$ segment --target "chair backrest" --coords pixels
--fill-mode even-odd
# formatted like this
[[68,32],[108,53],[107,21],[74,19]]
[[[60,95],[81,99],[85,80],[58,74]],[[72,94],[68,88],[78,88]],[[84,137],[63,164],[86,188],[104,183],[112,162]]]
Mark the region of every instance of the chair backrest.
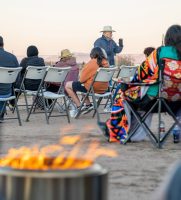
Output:
[[21,71],[22,67],[12,68],[8,67],[10,68],[4,67],[0,67],[0,83],[10,84],[15,82],[20,71]]
[[94,80],[96,82],[107,82],[111,81],[112,78],[114,74],[117,69],[117,67],[112,67],[114,68],[99,68],[97,71],[97,73]]
[[120,78],[129,78],[130,82],[131,81],[135,74],[137,70],[138,66],[126,66],[124,65],[120,67],[119,79]]
[[37,80],[41,79],[40,80],[44,78],[46,71],[46,69],[49,67],[47,66],[28,66],[26,70],[25,78],[28,79],[33,79]]
[[161,89],[162,95],[165,99],[172,101],[181,101],[181,61],[165,58],[164,61],[163,79],[163,84]]
[[47,73],[44,80],[45,82],[49,82],[60,83],[64,82],[66,78],[69,71],[70,71],[71,67],[60,68],[58,67],[50,67],[47,69]]

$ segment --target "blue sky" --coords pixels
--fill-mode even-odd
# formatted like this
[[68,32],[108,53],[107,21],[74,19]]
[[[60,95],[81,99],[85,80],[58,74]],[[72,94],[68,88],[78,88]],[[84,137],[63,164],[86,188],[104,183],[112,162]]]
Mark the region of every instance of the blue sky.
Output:
[[83,0],[71,0],[67,1],[57,0],[3,0],[1,3],[1,13],[0,22],[1,26],[0,33],[4,38],[5,42],[5,48],[10,51],[12,51],[17,55],[24,55],[26,51],[27,46],[33,44],[38,46],[41,54],[58,54],[62,48],[68,48],[72,51],[81,52],[89,52],[91,49],[95,40],[101,36],[100,31],[104,25],[111,25],[117,31],[114,34],[114,38],[116,43],[120,37],[124,39],[124,49],[123,53],[141,53],[146,46],[153,46],[157,47],[161,44],[162,36],[166,31],[169,26],[176,23],[181,25],[181,16],[180,12],[181,4],[181,0],[174,0],[170,1],[166,0],[154,0],[150,1],[142,0],[110,0],[112,1],[94,0],[89,1]]

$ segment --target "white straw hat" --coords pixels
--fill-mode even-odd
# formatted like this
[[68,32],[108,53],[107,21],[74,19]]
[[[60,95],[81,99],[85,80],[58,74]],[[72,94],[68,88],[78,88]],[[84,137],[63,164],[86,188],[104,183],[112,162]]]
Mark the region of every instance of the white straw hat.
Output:
[[112,30],[112,26],[104,26],[102,31],[99,32],[115,32],[115,30]]

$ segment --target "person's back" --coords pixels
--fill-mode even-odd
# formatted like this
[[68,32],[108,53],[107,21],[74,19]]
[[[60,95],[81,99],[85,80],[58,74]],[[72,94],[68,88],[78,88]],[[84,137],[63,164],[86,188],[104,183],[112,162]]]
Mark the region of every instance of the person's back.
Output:
[[[45,66],[44,59],[40,57],[38,57],[38,49],[34,46],[29,46],[27,50],[27,57],[26,57],[21,61],[20,65],[23,69],[22,68],[21,76],[20,76],[17,84],[19,87],[22,80],[27,67],[30,66]],[[37,90],[39,85],[41,81],[41,80],[26,79],[24,83],[25,87],[25,89],[32,90]]]
[[[99,67],[98,62],[97,64],[97,59],[94,58],[92,59],[85,65],[80,74],[80,82],[83,83],[84,83],[85,88],[88,90],[94,78]],[[95,82],[93,87],[94,87],[95,92],[98,93],[103,93],[107,90],[108,86],[108,83],[100,82]],[[108,61],[105,59],[103,59],[102,62],[102,67],[106,67],[105,68],[109,67]]]
[[69,57],[61,58],[60,61],[58,61],[55,65],[55,67],[71,67],[71,69],[68,74],[65,80],[64,84],[65,86],[67,82],[70,81],[78,81],[79,69],[78,65],[76,61],[76,58],[71,56]]
[[[19,64],[16,57],[12,54],[4,50],[3,45],[4,45],[2,37],[0,37],[0,66],[3,67],[10,67],[15,68],[19,66]],[[0,83],[0,95],[6,95],[11,93],[12,84],[4,84]]]
[[[14,68],[19,67],[19,64],[16,57],[12,54],[4,50],[4,44],[3,39],[0,35],[0,67]],[[8,84],[0,83],[0,97],[7,97],[11,96],[12,92],[12,84]],[[5,109],[4,102],[2,101],[0,101],[0,123],[3,120],[4,116]]]

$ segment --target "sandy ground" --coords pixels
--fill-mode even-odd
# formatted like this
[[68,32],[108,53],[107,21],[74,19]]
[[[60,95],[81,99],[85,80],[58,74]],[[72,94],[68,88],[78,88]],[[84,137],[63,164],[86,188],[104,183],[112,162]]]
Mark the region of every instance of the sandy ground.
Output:
[[[101,146],[113,149],[118,152],[118,156],[115,158],[102,157],[96,161],[109,170],[109,200],[126,200],[130,199],[139,200],[151,200],[155,198],[153,197],[161,182],[167,173],[170,165],[180,158],[181,150],[181,144],[173,144],[171,135],[162,149],[157,149],[149,142],[130,143],[126,145],[112,144],[107,143],[104,137],[96,125],[96,119],[91,119],[91,113],[77,120],[71,118],[71,123],[69,126],[65,117],[51,118],[50,125],[46,125],[44,114],[31,115],[30,122],[25,122],[26,112],[22,108],[20,111],[23,124],[22,128],[19,126],[16,120],[9,120],[0,125],[1,136],[0,140],[1,144],[1,153],[3,154],[11,147],[18,147],[24,145],[28,146],[29,145],[38,144],[43,145],[57,143],[61,135],[64,134],[64,130],[69,127],[68,133],[74,134],[85,133],[86,135],[86,142],[89,143],[91,139],[95,139],[100,140]],[[171,123],[171,121],[168,115],[163,115],[167,126]],[[156,129],[156,118],[154,115],[151,128]],[[101,118],[106,119],[110,115],[105,115]],[[7,116],[11,116],[10,112]]]

